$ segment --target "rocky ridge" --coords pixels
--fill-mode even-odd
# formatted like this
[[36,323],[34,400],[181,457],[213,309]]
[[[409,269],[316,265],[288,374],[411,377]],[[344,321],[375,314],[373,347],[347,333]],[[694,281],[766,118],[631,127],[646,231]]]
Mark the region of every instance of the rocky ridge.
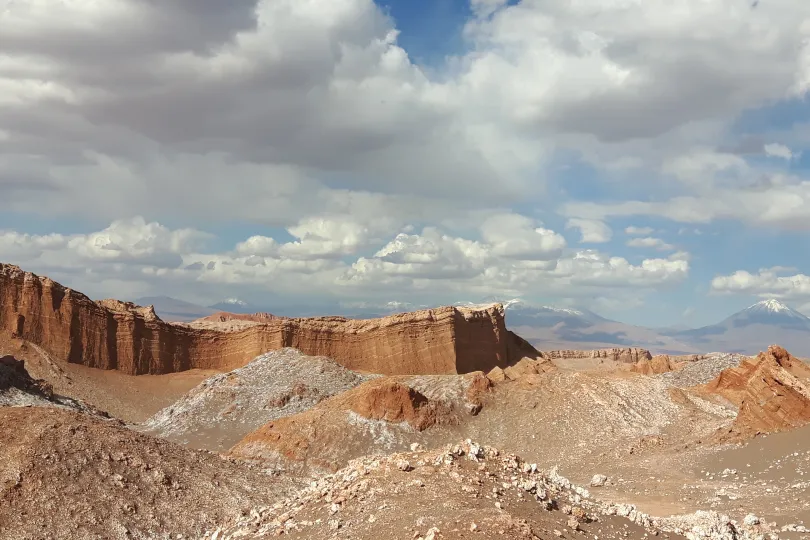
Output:
[[506,454],[492,447],[479,445],[469,439],[464,443],[445,446],[436,450],[424,451],[414,446],[412,451],[380,457],[366,457],[351,461],[344,469],[316,480],[292,497],[270,506],[254,509],[247,515],[208,531],[203,538],[209,540],[252,539],[283,535],[290,538],[355,538],[406,537],[423,540],[445,538],[511,538],[531,540],[556,537],[576,537],[578,533],[605,539],[648,536],[664,532],[675,538],[729,540],[779,538],[768,531],[768,526],[752,520],[739,523],[715,512],[700,512],[690,515],[656,518],[639,511],[632,505],[598,501],[587,489],[575,485],[552,470],[543,470],[513,454]]
[[727,399],[739,407],[738,415],[730,430],[733,435],[745,437],[763,433],[770,433],[800,427],[810,423],[810,366],[795,358],[782,347],[773,345],[753,359],[743,361],[739,367],[724,370],[712,381],[706,385],[706,390]]
[[381,377],[366,382],[353,389],[323,401],[306,412],[273,420],[246,436],[229,450],[229,455],[245,459],[261,461],[272,467],[305,472],[338,470],[350,460],[366,454],[380,455],[404,449],[414,442],[426,442],[426,431],[437,426],[453,426],[461,424],[464,418],[478,414],[491,384],[483,374],[479,372],[462,376]]
[[100,417],[108,417],[108,415],[83,401],[55,394],[52,386],[45,381],[31,377],[26,368],[23,360],[18,360],[11,356],[2,356],[0,360],[0,407],[52,407],[76,410]]
[[17,408],[0,406],[0,538],[11,540],[52,538],[130,540],[164,540],[180,538],[199,538],[205,530],[223,521],[238,518],[243,510],[284,496],[298,486],[290,477],[281,478],[213,454],[189,450],[166,441],[136,433],[118,424],[70,411],[43,407]]
[[539,353],[526,342],[506,330],[503,305],[497,304],[481,308],[445,307],[389,316],[380,319],[354,320],[337,317],[302,319],[262,316],[262,322],[249,321],[236,325],[211,321],[196,325],[172,324],[162,321],[151,308],[113,300],[94,301],[45,277],[26,272],[15,266],[0,264],[0,331],[39,346],[57,359],[96,368],[119,370],[128,374],[166,374],[195,368],[229,370],[241,367],[255,357],[268,351],[291,347],[313,356],[328,356],[349,369],[381,374],[441,374],[462,373],[508,366],[525,356],[539,357]]
[[310,357],[290,347],[259,356],[243,367],[230,372],[216,375],[204,381],[175,403],[161,411],[144,423],[142,430],[196,448],[220,451],[226,450],[252,431],[272,420],[304,412],[325,399],[353,388],[370,378],[355,373],[324,357]]

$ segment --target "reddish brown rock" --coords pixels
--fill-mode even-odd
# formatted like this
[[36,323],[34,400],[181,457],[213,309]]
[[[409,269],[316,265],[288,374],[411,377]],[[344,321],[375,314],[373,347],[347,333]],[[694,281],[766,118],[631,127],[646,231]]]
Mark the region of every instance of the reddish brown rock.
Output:
[[732,434],[743,436],[782,431],[810,424],[810,367],[794,357],[781,347],[772,344],[766,352],[761,352],[756,358],[743,361],[739,367],[726,369],[706,386],[706,390],[724,397],[739,407],[738,415],[731,429]]
[[296,319],[260,314],[248,318],[221,315],[189,325],[165,323],[155,314],[154,309],[114,300],[94,301],[45,277],[40,277],[9,265],[0,265],[0,333],[16,336],[41,347],[55,358],[95,368],[114,369],[130,374],[165,374],[194,368],[228,370],[242,366],[260,354],[285,347],[293,347],[309,355],[330,357],[352,370],[386,374],[449,374],[488,371],[497,366],[506,367],[526,356],[539,358],[539,353],[526,342],[505,330],[503,306],[497,304],[483,309],[448,307],[394,315],[380,319],[352,320],[339,317]]

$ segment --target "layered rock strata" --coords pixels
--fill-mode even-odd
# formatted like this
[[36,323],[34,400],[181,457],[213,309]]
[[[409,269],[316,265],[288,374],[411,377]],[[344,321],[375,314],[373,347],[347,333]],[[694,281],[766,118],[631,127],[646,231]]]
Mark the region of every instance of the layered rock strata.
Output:
[[95,301],[46,277],[40,277],[14,266],[0,264],[0,333],[10,334],[39,346],[57,359],[96,368],[119,370],[128,374],[163,374],[195,368],[229,370],[241,367],[257,356],[268,351],[292,347],[312,356],[328,356],[349,369],[380,374],[456,374],[509,366],[525,356],[540,357],[539,353],[526,342],[505,330],[503,307],[499,303],[483,309],[447,307],[400,314],[378,319],[354,320],[338,317],[295,319],[263,315],[237,325],[209,321],[205,324],[172,324],[162,321],[151,308],[113,300]]
[[596,358],[607,359],[614,361],[625,363],[636,363],[642,360],[651,360],[652,356],[649,350],[638,348],[613,348],[611,349],[585,350],[565,350],[543,351],[541,354],[543,358],[554,360]]
[[782,431],[810,424],[810,367],[790,354],[782,347],[771,345],[766,352],[761,352],[756,358],[744,360],[738,367],[724,370],[705,387],[708,391],[722,396],[739,407],[738,415],[732,427],[732,433],[743,436]]

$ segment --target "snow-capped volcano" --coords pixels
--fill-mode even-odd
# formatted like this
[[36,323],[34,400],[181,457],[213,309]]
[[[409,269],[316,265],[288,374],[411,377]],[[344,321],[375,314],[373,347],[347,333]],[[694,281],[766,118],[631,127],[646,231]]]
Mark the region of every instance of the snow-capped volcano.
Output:
[[762,324],[782,326],[798,326],[810,328],[810,318],[792,308],[776,299],[769,299],[758,302],[735,314],[730,317],[735,326],[746,326],[752,324]]

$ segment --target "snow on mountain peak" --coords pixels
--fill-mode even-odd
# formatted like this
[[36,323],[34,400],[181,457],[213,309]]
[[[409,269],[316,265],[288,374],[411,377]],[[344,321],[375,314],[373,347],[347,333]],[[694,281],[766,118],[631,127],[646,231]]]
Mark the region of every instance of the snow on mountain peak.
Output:
[[224,304],[242,306],[248,306],[247,302],[241,300],[237,298],[229,298],[224,300],[220,303]]
[[574,309],[566,308],[562,308],[551,306],[540,306],[544,309],[560,313],[564,313],[572,315],[582,316],[584,313],[580,311]]
[[761,301],[749,307],[749,309],[754,308],[758,308],[765,309],[770,312],[776,313],[783,312],[791,312],[793,311],[790,307],[783,303],[775,299],[770,299]]

